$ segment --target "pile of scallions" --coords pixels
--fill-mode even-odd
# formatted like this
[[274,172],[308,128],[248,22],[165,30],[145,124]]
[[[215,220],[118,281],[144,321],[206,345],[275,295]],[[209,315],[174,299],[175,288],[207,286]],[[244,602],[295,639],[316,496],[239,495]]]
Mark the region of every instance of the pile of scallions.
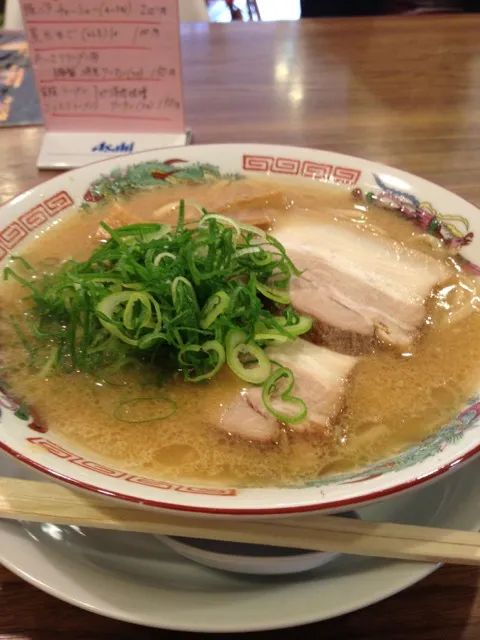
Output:
[[286,254],[284,247],[273,237],[260,229],[198,207],[198,220],[185,223],[185,201],[180,201],[177,226],[150,222],[130,225],[114,229],[101,222],[110,239],[97,247],[86,262],[66,261],[53,274],[39,274],[23,258],[17,258],[22,264],[20,269],[8,267],[4,270],[4,279],[14,278],[26,288],[31,305],[28,330],[18,319],[12,319],[20,338],[29,354],[29,364],[46,377],[58,372],[80,371],[96,375],[111,375],[132,362],[149,362],[164,378],[181,370],[186,381],[196,383],[212,379],[225,364],[242,380],[253,385],[262,385],[265,405],[277,419],[295,423],[305,418],[306,408],[301,400],[295,416],[284,416],[275,410],[270,400],[282,378],[292,389],[293,377],[292,371],[271,361],[264,348],[293,340],[311,329],[311,319],[297,314],[290,306],[289,283],[292,276],[300,274]]

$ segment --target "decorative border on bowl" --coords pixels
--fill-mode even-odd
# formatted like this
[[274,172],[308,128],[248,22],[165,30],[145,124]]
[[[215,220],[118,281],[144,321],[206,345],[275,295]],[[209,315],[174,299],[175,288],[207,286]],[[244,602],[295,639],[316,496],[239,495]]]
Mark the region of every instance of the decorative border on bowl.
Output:
[[449,425],[427,437],[418,444],[388,460],[370,466],[360,471],[344,473],[325,478],[307,482],[305,486],[327,486],[333,484],[348,484],[359,483],[379,477],[387,473],[398,472],[408,468],[442,452],[448,445],[458,442],[470,429],[479,426],[480,408],[480,394],[470,399],[466,407],[453,420]]
[[87,470],[114,480],[165,490],[183,493],[231,497],[237,495],[237,491],[232,488],[227,488],[223,489],[193,486],[159,480],[155,480],[113,468],[87,459],[77,454],[71,452],[58,444],[44,437],[32,437],[24,439],[28,443],[40,447],[51,455],[64,461]]
[[6,257],[16,246],[30,235],[30,233],[42,226],[63,211],[75,204],[70,194],[66,190],[62,190],[40,203],[25,213],[21,214],[17,219],[11,222],[0,231],[0,260]]
[[339,184],[356,185],[362,174],[361,170],[325,163],[321,163],[310,161],[301,161],[297,159],[261,155],[243,154],[243,169],[247,171],[251,171],[292,176],[298,176],[315,179],[321,181],[330,181]]
[[[244,174],[222,174],[218,166],[199,162],[190,163],[180,158],[163,161],[148,161],[116,169],[94,181],[84,194],[81,208],[87,210],[93,205],[106,202],[115,196],[127,197],[143,189],[174,186],[187,183],[200,184],[221,179],[237,180],[244,178]],[[443,451],[449,444],[457,442],[467,431],[479,425],[480,409],[480,395],[470,400],[467,406],[451,424],[425,439],[415,447],[387,461],[369,467],[359,472],[346,473],[306,483],[300,487],[284,486],[278,488],[303,488],[364,482],[394,471],[401,471]],[[399,213],[442,240],[448,246],[464,246],[472,241],[473,235],[468,228],[468,220],[460,216],[441,215],[428,203],[420,201],[416,196],[390,188],[375,174],[374,179],[379,188],[380,193],[368,192],[364,195],[358,187],[353,190],[353,197],[365,197],[367,202],[377,204],[389,211]],[[242,165],[245,171],[303,177],[355,187],[362,174],[361,170],[324,163],[272,156],[243,154]],[[0,261],[33,232],[63,211],[74,205],[74,200],[67,191],[61,190],[14,220],[0,231]],[[188,493],[231,496],[238,495],[235,489],[205,489],[149,479],[112,469],[87,460],[44,438],[26,438],[29,443],[41,446],[52,455],[106,476],[152,487]],[[417,480],[355,500],[330,503],[324,507],[333,508],[365,501],[384,495],[390,495],[406,487],[420,484],[423,480]],[[2,406],[14,412],[18,419],[29,419],[22,406],[12,406],[12,399],[0,393],[0,422]],[[1,447],[24,462],[52,475],[58,475],[12,451],[2,443]],[[287,513],[302,510],[315,510],[319,505],[304,509],[254,510],[251,513]],[[110,493],[71,479],[63,478],[75,485],[105,493]],[[428,475],[433,478],[457,464],[458,460]],[[462,459],[466,459],[479,452],[480,446],[467,453]],[[479,273],[479,268],[466,262],[467,270]],[[467,230],[464,234],[453,222],[459,222]],[[172,506],[151,503],[155,506]],[[229,510],[218,510],[225,513]]]
[[245,176],[241,174],[223,174],[218,166],[207,163],[196,162],[190,163],[184,159],[174,158],[163,161],[153,160],[130,165],[112,170],[110,173],[104,174],[90,184],[83,197],[81,208],[88,211],[93,205],[106,203],[114,198],[121,197],[127,198],[142,190],[156,188],[163,188],[185,184],[201,184],[222,179],[238,180]]

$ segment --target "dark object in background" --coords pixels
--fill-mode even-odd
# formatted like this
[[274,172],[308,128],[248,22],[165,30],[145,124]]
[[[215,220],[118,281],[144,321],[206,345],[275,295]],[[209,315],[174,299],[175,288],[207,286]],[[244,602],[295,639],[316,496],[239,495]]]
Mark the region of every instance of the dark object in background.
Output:
[[480,0],[438,0],[438,3],[434,0],[351,0],[301,0],[301,18],[326,17],[356,16],[381,15],[395,13],[403,13],[423,8],[428,10],[441,12],[447,10],[465,12],[480,12]]
[[18,32],[0,32],[0,127],[24,125],[36,125],[42,123],[42,116],[26,41],[24,35]]
[[243,16],[241,10],[235,5],[233,0],[226,0],[226,3],[231,13],[232,21],[241,20],[239,21],[243,20]]
[[320,17],[353,16],[376,15],[388,13],[385,0],[301,0],[301,18]]

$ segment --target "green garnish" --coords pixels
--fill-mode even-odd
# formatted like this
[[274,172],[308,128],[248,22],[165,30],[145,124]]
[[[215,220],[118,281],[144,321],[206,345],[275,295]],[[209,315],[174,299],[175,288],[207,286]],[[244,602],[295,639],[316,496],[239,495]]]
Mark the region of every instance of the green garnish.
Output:
[[[262,392],[262,398],[266,408],[277,419],[285,423],[295,424],[304,420],[307,414],[307,408],[305,402],[300,398],[291,395],[295,382],[293,372],[288,368],[281,366],[274,371],[264,384]],[[278,396],[280,399],[280,403],[281,409],[274,405],[274,394],[278,405]],[[286,380],[286,386],[281,390],[280,383]]]
[[[209,379],[216,375],[223,365],[226,359],[224,346],[217,340],[205,341],[202,345],[191,344],[184,347],[178,352],[178,360],[184,370],[184,376],[187,381],[196,382]],[[204,367],[203,373],[198,372]],[[188,373],[190,369],[194,374]]]
[[258,344],[248,338],[247,333],[240,329],[230,329],[225,338],[226,348],[226,356],[227,362],[232,371],[241,379],[253,384],[262,384],[268,377],[271,370],[271,363],[264,351]]
[[200,314],[200,326],[204,329],[208,329],[220,315],[226,312],[230,303],[230,296],[224,291],[219,291],[211,296],[206,302]]
[[[147,222],[113,229],[103,222],[101,226],[110,234],[110,239],[95,250],[85,262],[67,261],[53,273],[41,275],[22,259],[18,262],[29,272],[25,277],[7,266],[3,279],[14,278],[27,289],[32,308],[27,320],[30,330],[27,337],[16,318],[15,328],[30,357],[30,364],[45,377],[59,371],[69,372],[80,371],[97,375],[110,375],[129,363],[146,362],[163,372],[182,371],[186,381],[199,382],[213,378],[226,363],[238,377],[252,384],[262,384],[271,379],[272,364],[264,350],[266,346],[292,340],[311,329],[311,319],[297,315],[290,306],[289,283],[292,276],[299,273],[278,241],[263,231],[197,207],[199,219],[192,223],[185,221],[185,203],[181,201],[177,226]],[[266,393],[266,407],[276,416],[269,403],[270,393]]]

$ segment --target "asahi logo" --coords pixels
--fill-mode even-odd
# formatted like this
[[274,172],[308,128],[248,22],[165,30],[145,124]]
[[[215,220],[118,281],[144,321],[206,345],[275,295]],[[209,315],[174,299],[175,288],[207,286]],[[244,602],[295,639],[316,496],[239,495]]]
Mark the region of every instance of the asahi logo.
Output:
[[122,142],[118,144],[110,144],[104,141],[96,145],[92,148],[92,152],[118,153],[128,153],[133,152],[135,144],[134,142],[126,143],[128,142]]

